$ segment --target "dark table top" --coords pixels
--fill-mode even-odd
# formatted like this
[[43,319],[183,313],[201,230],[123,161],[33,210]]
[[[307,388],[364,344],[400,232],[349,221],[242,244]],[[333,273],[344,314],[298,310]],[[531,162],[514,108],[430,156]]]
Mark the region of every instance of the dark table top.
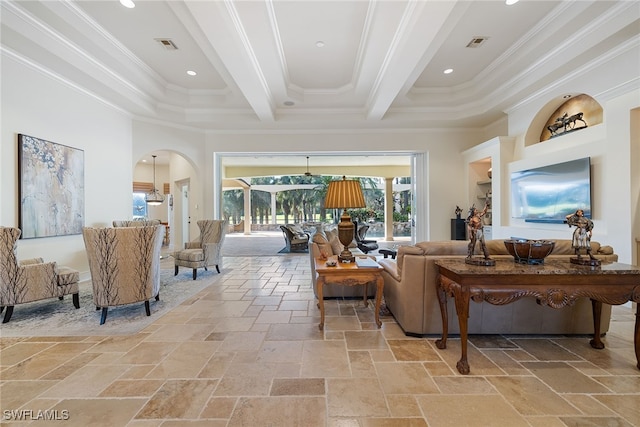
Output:
[[640,267],[616,262],[604,262],[599,266],[585,266],[570,263],[569,259],[564,260],[554,259],[548,259],[542,264],[538,265],[520,264],[512,260],[502,259],[497,259],[495,266],[482,266],[466,264],[464,258],[452,259],[443,258],[435,261],[436,265],[458,275],[476,275],[480,276],[491,275],[606,275],[640,275]]

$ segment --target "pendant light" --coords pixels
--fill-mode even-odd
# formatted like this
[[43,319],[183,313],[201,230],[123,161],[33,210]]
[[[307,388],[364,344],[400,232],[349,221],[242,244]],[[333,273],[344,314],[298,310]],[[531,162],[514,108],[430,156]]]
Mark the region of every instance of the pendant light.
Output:
[[149,205],[158,205],[162,204],[165,198],[157,189],[155,185],[155,163],[156,155],[152,155],[153,159],[153,190],[145,195],[145,202]]

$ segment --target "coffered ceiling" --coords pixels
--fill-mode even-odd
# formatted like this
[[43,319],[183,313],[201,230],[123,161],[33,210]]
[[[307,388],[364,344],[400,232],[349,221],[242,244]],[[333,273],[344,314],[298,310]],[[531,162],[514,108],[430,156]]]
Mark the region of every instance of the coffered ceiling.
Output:
[[522,0],[508,7],[503,0],[400,0],[378,1],[354,0],[225,0],[135,1],[135,8],[125,8],[117,0],[57,1],[7,1],[0,2],[2,49],[9,60],[23,61],[134,116],[193,128],[220,131],[314,130],[321,129],[412,129],[485,126],[504,116],[506,110],[522,100],[535,97],[565,76],[604,60],[606,54],[638,38],[639,20],[638,2],[597,0],[571,1]]

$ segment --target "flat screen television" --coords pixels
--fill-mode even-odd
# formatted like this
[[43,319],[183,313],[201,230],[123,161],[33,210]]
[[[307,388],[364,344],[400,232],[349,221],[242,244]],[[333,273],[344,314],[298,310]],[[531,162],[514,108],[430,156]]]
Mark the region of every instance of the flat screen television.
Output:
[[511,177],[511,213],[513,218],[520,218],[527,222],[562,223],[567,215],[573,213],[578,209],[582,209],[586,217],[591,218],[591,190],[590,157],[565,162],[531,169],[512,172]]

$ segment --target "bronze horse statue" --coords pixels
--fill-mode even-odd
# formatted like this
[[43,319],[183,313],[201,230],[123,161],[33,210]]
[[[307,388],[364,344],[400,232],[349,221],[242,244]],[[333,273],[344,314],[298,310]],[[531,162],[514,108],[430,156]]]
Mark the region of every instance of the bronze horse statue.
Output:
[[548,126],[547,127],[552,136],[557,134],[558,129],[563,129],[563,133],[567,131],[567,128],[574,129],[577,121],[581,121],[585,125],[582,127],[587,127],[587,123],[583,119],[583,112],[579,112],[570,116],[566,113],[561,117],[556,118],[555,122]]

